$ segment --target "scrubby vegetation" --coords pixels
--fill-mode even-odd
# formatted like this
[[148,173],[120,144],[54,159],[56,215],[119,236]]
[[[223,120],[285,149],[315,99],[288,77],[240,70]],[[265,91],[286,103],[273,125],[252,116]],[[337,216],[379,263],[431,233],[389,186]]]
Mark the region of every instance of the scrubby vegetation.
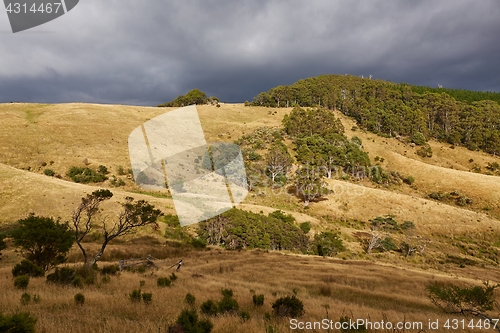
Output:
[[[434,138],[454,144],[461,144],[472,150],[481,149],[492,154],[498,154],[500,150],[500,133],[499,129],[500,109],[500,93],[494,93],[447,89],[436,89],[393,83],[381,80],[363,79],[355,76],[321,75],[321,76],[300,80],[289,86],[278,86],[256,96],[251,104],[261,106],[284,107],[299,105],[303,107],[312,107],[321,106],[328,109],[337,109],[347,115],[355,118],[359,126],[375,133],[388,136],[410,136],[417,140],[416,144],[423,144],[426,138]],[[429,151],[423,151],[422,154],[429,155]]]

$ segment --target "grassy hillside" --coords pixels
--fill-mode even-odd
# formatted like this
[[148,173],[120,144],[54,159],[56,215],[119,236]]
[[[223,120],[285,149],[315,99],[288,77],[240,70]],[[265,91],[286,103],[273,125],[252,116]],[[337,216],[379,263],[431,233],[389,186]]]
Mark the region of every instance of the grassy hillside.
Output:
[[[342,317],[402,320],[448,319],[427,299],[425,286],[433,281],[478,284],[485,280],[500,281],[497,265],[500,237],[500,177],[485,174],[487,165],[500,161],[492,155],[430,140],[433,156],[425,159],[415,153],[420,148],[400,139],[382,137],[357,128],[354,120],[337,111],[332,111],[342,123],[347,137],[358,136],[373,165],[378,163],[386,172],[395,171],[416,178],[413,184],[379,184],[366,180],[327,179],[326,184],[331,193],[305,207],[302,200],[283,189],[262,188],[252,192],[239,207],[254,212],[268,214],[279,209],[295,216],[296,224],[311,222],[310,237],[324,230],[339,232],[346,248],[337,258],[326,258],[289,252],[243,251],[227,251],[217,247],[199,251],[186,244],[166,240],[162,231],[169,227],[162,222],[160,231],[144,229],[136,236],[113,242],[106,251],[103,261],[114,263],[121,259],[144,256],[149,253],[159,259],[160,270],[143,273],[124,272],[81,290],[70,287],[62,289],[45,283],[44,278],[32,279],[26,292],[40,295],[40,303],[20,304],[21,291],[14,288],[10,271],[13,265],[21,261],[21,256],[9,240],[0,260],[0,274],[3,293],[0,297],[0,312],[9,314],[18,311],[29,311],[38,318],[37,330],[41,332],[94,332],[106,331],[113,332],[165,332],[184,307],[185,293],[195,294],[197,307],[206,300],[220,298],[220,288],[231,288],[242,310],[248,311],[252,319],[245,322],[237,315],[213,318],[214,332],[232,332],[238,329],[248,332],[263,332],[271,326],[279,332],[289,332],[287,320],[265,320],[265,312],[272,312],[271,304],[278,297],[296,294],[304,303],[306,313],[303,320],[319,320],[328,316],[336,321]],[[110,188],[116,196],[104,208],[111,215],[115,214],[117,205],[128,196],[149,201],[166,213],[175,213],[170,195],[140,190],[130,178],[127,139],[130,132],[145,121],[170,110],[162,108],[77,104],[44,105],[34,104],[2,104],[0,110],[4,128],[0,134],[0,226],[4,228],[30,213],[68,219],[82,197],[98,188]],[[222,104],[218,107],[205,105],[197,107],[208,142],[232,142],[263,127],[277,128],[291,108],[246,107],[240,104]],[[424,254],[407,258],[395,251],[367,254],[359,238],[368,232],[370,220],[391,214],[398,223],[413,221],[419,237],[431,240]],[[65,175],[72,166],[87,166],[94,169],[103,164],[109,171],[108,176],[122,179],[125,185],[117,187],[108,180],[98,184],[76,184]],[[181,257],[186,262],[172,287],[165,289],[156,286],[156,278],[172,273],[167,268]],[[153,302],[149,305],[132,303],[128,298],[133,289],[139,289],[141,280],[146,281],[142,291],[153,292]],[[459,207],[451,194],[447,200],[435,200],[428,196],[433,193],[457,193],[473,200],[469,205]],[[253,307],[252,296],[253,292],[266,295],[263,308]],[[85,294],[86,302],[82,308],[74,305],[73,296],[78,292]],[[71,265],[80,263],[81,257],[75,245],[69,256]],[[404,232],[395,232],[390,235],[397,241],[404,241]],[[60,178],[44,175],[46,169],[52,169]],[[86,242],[87,247],[98,248],[97,239]],[[293,154],[294,143],[287,139],[285,143]]]

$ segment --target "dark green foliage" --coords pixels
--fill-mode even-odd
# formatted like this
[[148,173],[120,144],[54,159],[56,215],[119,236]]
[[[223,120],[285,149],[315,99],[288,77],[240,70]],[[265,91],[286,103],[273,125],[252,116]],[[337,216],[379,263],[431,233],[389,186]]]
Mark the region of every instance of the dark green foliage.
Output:
[[207,248],[206,247],[206,241],[198,237],[192,239],[191,244],[194,248],[199,249]]
[[344,128],[340,120],[336,119],[333,113],[322,108],[304,109],[299,107],[295,107],[290,114],[285,116],[283,120],[283,125],[286,133],[294,138],[302,138],[312,136],[317,133],[321,137],[325,137],[337,134],[344,134]]
[[306,234],[311,230],[311,223],[309,222],[304,222],[299,225],[299,226],[302,231]]
[[342,240],[340,239],[338,234],[329,231],[325,232],[321,232],[320,234],[315,235],[313,245],[313,250],[316,255],[325,256],[333,256],[342,251],[346,249],[345,248],[342,243]]
[[30,214],[26,219],[22,219],[18,221],[18,227],[12,231],[12,237],[16,246],[20,246],[23,250],[24,257],[46,270],[60,263],[65,262],[67,253],[71,247],[74,241],[74,235],[67,224],[64,224],[51,218],[35,216],[34,214]]
[[30,277],[26,275],[22,275],[17,277],[14,279],[14,286],[19,289],[23,290],[27,289],[29,282]]
[[224,289],[223,291],[222,289],[223,298],[219,301],[218,306],[217,306],[220,313],[228,313],[228,312],[232,313],[236,312],[239,308],[239,304],[238,303],[232,296],[233,295],[232,290]]
[[171,286],[171,280],[169,278],[165,277],[159,277],[157,280],[157,286],[160,287],[167,287]]
[[72,180],[77,183],[98,183],[107,180],[106,173],[97,172],[87,167],[77,167],[73,166],[67,173],[67,176]]
[[207,300],[207,301],[201,304],[200,308],[203,313],[207,315],[214,316],[219,312],[218,306],[216,302],[212,300]]
[[410,221],[407,221],[403,222],[400,226],[401,229],[403,230],[407,230],[414,229],[416,228],[414,223]]
[[[185,95],[178,96],[175,100],[163,104],[157,105],[160,107],[181,107],[196,104],[196,105],[207,104],[208,99],[206,94],[198,89],[194,89],[190,91]],[[219,100],[215,97],[210,97],[211,101]]]
[[171,275],[170,274],[170,279],[172,282],[177,280],[178,278],[177,276],[173,271]]
[[490,285],[486,283],[482,286],[461,287],[454,285],[444,284],[436,282],[430,285],[426,288],[429,293],[429,297],[434,304],[449,313],[457,313],[477,315],[483,314],[494,309],[495,300],[494,297],[494,290],[500,286],[498,285]]
[[268,214],[269,218],[270,217],[278,219],[284,222],[289,224],[293,224],[295,222],[295,218],[290,214],[286,214],[282,211],[280,209]]
[[46,277],[47,282],[63,285],[70,285],[74,282],[73,281],[76,276],[76,274],[75,270],[67,267],[64,267],[60,268],[56,268],[54,272],[50,274]]
[[75,304],[80,306],[84,305],[85,301],[85,297],[82,293],[78,293],[74,295],[74,300]]
[[260,248],[276,250],[306,250],[309,244],[307,236],[295,225],[276,218],[237,209],[230,210],[199,224],[198,235],[202,238],[206,240],[208,244],[224,246],[229,249],[248,248]]
[[51,177],[55,176],[55,172],[51,169],[46,169],[45,168],[44,173],[46,176],[51,176]]
[[407,176],[407,177],[403,179],[404,183],[409,184],[407,185],[411,185],[415,182],[415,178],[412,176],[411,175]]
[[152,301],[152,293],[142,293],[142,299],[145,304],[150,304]]
[[385,250],[386,251],[394,251],[398,249],[398,247],[394,242],[392,238],[388,237],[387,237],[381,241],[381,249]]
[[213,328],[213,324],[207,319],[199,320],[195,309],[188,310],[186,309],[181,312],[181,313],[177,319],[176,325],[169,327],[169,332],[176,333],[210,333]]
[[[500,93],[495,93],[448,89],[437,89],[399,84],[378,80],[369,80],[354,76],[322,75],[321,76],[300,80],[289,86],[279,86],[260,94],[254,98],[253,105],[272,106],[281,107],[291,105],[299,105],[303,107],[314,107],[319,105],[328,109],[336,109],[356,119],[360,127],[384,136],[404,136],[413,137],[418,131],[426,138],[433,138],[454,144],[461,144],[473,150],[480,149],[492,154],[498,154],[500,150]],[[306,121],[297,131],[307,132]],[[315,125],[314,119],[311,124]]]
[[253,304],[256,306],[262,306],[264,303],[264,295],[262,294],[258,294],[260,295],[253,295]]
[[35,325],[38,319],[31,317],[29,313],[17,313],[11,316],[6,316],[0,313],[0,332],[15,333],[35,333]]
[[113,265],[107,265],[102,267],[101,272],[102,275],[116,275],[120,270],[120,269],[118,265],[111,264]]
[[107,167],[103,165],[99,165],[97,172],[104,175],[109,173]]
[[[4,243],[4,238],[5,236],[1,234],[0,235],[0,251],[1,251],[7,248],[5,241]],[[0,254],[0,260],[1,258],[1,252]]]
[[374,218],[376,219],[370,220],[372,226],[380,228],[386,231],[397,231],[401,228],[400,227],[396,221],[395,222],[394,216],[390,215],[385,215],[387,216],[379,217]]
[[247,321],[251,319],[251,317],[249,313],[250,312],[245,311],[241,311],[239,315],[240,317],[243,321]]
[[272,307],[276,316],[296,318],[302,316],[304,313],[304,309],[303,304],[294,294],[292,297],[288,296],[277,299],[272,305]]
[[142,298],[141,294],[141,290],[139,289],[135,289],[137,290],[133,290],[129,295],[130,300],[133,302],[140,302]]
[[417,155],[421,156],[422,157],[427,157],[429,158],[433,156],[433,153],[431,148],[429,144],[426,144],[417,150]]
[[307,165],[300,167],[296,172],[295,183],[295,194],[303,199],[306,204],[317,199],[322,197],[323,195],[327,194],[328,190],[325,186],[323,179],[323,175],[318,168],[312,165]]
[[14,277],[25,275],[33,277],[42,277],[45,275],[45,271],[42,268],[31,261],[27,260],[24,260],[20,263],[15,265],[13,269],[12,268],[12,273]]
[[180,223],[177,215],[168,214],[161,217],[160,221],[166,224],[165,233],[165,238],[170,239],[187,241],[191,238],[188,234],[186,234]]
[[224,297],[231,297],[233,296],[233,292],[232,289],[223,289],[222,288],[221,293],[223,296]]
[[185,295],[185,301],[188,305],[193,306],[194,306],[196,300],[195,296],[189,293]]
[[21,296],[20,301],[22,305],[26,305],[30,303],[31,299],[31,295],[27,293],[23,293]]
[[412,142],[419,146],[421,146],[425,145],[427,141],[424,135],[420,132],[415,132],[412,136]]

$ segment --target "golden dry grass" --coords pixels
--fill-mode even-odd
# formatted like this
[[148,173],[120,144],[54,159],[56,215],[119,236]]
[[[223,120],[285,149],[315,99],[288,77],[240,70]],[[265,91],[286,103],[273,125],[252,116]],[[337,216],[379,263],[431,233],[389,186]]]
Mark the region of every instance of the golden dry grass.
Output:
[[[298,198],[285,194],[249,195],[239,208],[267,214],[278,208],[294,215],[298,223],[309,221],[315,230],[332,229],[341,230],[348,249],[342,257],[367,259],[354,261],[259,252],[194,251],[184,248],[165,248],[161,234],[146,230],[140,232],[142,239],[129,237],[110,245],[103,259],[108,260],[151,253],[159,258],[167,258],[165,265],[182,257],[186,262],[174,287],[165,289],[156,288],[156,277],[171,273],[162,268],[152,276],[128,273],[112,278],[111,283],[82,289],[60,288],[46,284],[43,279],[32,279],[27,293],[41,295],[41,303],[22,306],[19,300],[22,292],[14,289],[10,270],[22,257],[11,249],[4,251],[0,263],[0,312],[9,313],[25,309],[38,317],[37,329],[42,332],[163,332],[173,322],[184,306],[183,298],[188,291],[197,297],[197,305],[210,298],[220,299],[220,288],[232,288],[242,309],[249,311],[253,319],[244,324],[236,315],[214,318],[215,332],[263,332],[269,324],[276,326],[280,332],[288,332],[286,321],[265,323],[264,312],[271,312],[270,302],[277,297],[289,295],[296,289],[299,298],[304,301],[306,311],[305,320],[320,320],[326,315],[324,304],[329,306],[329,317],[338,320],[342,315],[379,320],[386,316],[390,320],[409,320],[448,319],[426,299],[425,285],[434,280],[475,283],[485,280],[500,281],[498,267],[477,265],[464,268],[442,262],[444,253],[461,253],[450,245],[456,235],[474,235],[488,239],[499,235],[500,197],[500,178],[468,172],[471,167],[470,159],[481,166],[498,161],[497,157],[431,142],[434,156],[428,160],[417,157],[414,148],[395,139],[382,138],[359,130],[352,132],[353,120],[337,113],[344,124],[347,135],[360,137],[372,160],[377,156],[384,158],[383,167],[416,177],[414,186],[379,187],[367,182],[354,183],[328,179],[328,185],[334,192],[321,201],[304,208]],[[174,213],[172,199],[142,193],[129,179],[125,187],[114,188],[107,182],[97,186],[83,185],[42,175],[44,168],[50,168],[63,176],[71,166],[82,166],[84,157],[95,167],[103,164],[115,175],[119,165],[129,169],[127,139],[130,131],[146,121],[171,109],[114,105],[95,105],[74,103],[55,105],[23,104],[0,104],[0,116],[4,124],[0,139],[0,223],[12,223],[31,212],[68,219],[82,196],[100,187],[111,188],[115,196],[106,208],[112,215],[126,196],[148,200],[167,213]],[[353,234],[357,229],[335,220],[358,220],[363,222],[387,214],[393,214],[399,222],[412,220],[422,235],[437,237],[426,255],[407,259],[395,254],[366,256]],[[220,108],[199,105],[198,110],[208,142],[232,141],[262,126],[279,126],[283,117],[290,109],[246,107],[240,104],[221,104]],[[429,200],[427,195],[434,191],[450,192],[454,190],[473,198],[474,204],[464,208]],[[153,305],[131,304],[127,295],[139,286],[139,280],[146,280],[144,291],[153,291]],[[251,302],[252,291],[265,294],[266,306],[256,310]],[[73,295],[79,291],[86,295],[86,304],[80,308],[73,303]],[[70,262],[80,261],[80,254],[76,248],[70,252]],[[93,250],[99,245],[88,243]]]
[[[215,332],[233,332],[238,329],[247,332],[264,332],[266,325],[278,326],[281,332],[290,332],[287,319],[266,322],[263,315],[267,312],[272,313],[271,304],[276,298],[295,294],[304,302],[305,314],[300,320],[318,321],[326,317],[325,306],[328,306],[329,319],[337,320],[344,315],[372,320],[411,321],[443,320],[454,317],[444,315],[435,308],[427,297],[426,286],[433,281],[446,281],[456,283],[476,283],[471,280],[443,274],[437,271],[423,272],[367,262],[267,253],[261,251],[231,252],[215,250],[185,253],[183,257],[185,263],[172,287],[162,288],[156,286],[156,278],[163,276],[169,276],[173,270],[168,268],[178,257],[158,261],[161,269],[139,273],[123,272],[118,276],[112,276],[110,283],[102,283],[100,276],[96,285],[82,288],[60,287],[46,283],[43,278],[32,278],[26,293],[40,295],[41,302],[21,306],[20,299],[22,292],[14,288],[9,267],[0,268],[0,310],[5,313],[28,311],[38,318],[37,328],[39,332],[166,332],[167,327],[173,323],[181,310],[189,307],[184,302],[185,294],[190,293],[196,297],[196,306],[198,310],[201,303],[209,299],[220,300],[222,287],[232,289],[241,309],[250,313],[251,320],[243,323],[237,315],[225,315],[212,318]],[[153,304],[134,303],[129,300],[129,293],[136,288],[153,294]],[[259,308],[253,307],[252,298],[253,293],[265,295],[265,305]],[[499,280],[498,273],[481,268],[479,272],[486,279]],[[81,307],[74,304],[73,297],[78,291],[85,295],[85,304]],[[145,286],[140,287],[140,280],[145,281]],[[471,329],[457,332],[473,332]]]

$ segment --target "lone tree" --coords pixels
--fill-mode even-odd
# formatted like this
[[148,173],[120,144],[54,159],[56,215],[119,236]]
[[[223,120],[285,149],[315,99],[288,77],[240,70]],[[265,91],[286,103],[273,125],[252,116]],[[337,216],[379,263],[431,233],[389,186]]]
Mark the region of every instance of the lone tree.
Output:
[[306,207],[310,201],[314,200],[323,196],[329,190],[324,186],[325,184],[322,179],[322,175],[318,169],[313,165],[306,165],[300,167],[296,172],[296,195],[303,198]]
[[68,224],[53,220],[53,218],[36,216],[32,213],[26,218],[18,221],[18,227],[12,231],[11,235],[14,240],[14,244],[22,248],[24,257],[41,267],[46,271],[55,266],[66,261],[66,255],[73,243],[73,234]]
[[488,315],[488,312],[493,310],[495,306],[499,307],[497,303],[494,299],[494,290],[500,286],[500,284],[492,285],[485,281],[482,286],[461,287],[454,285],[445,285],[437,282],[427,286],[429,297],[434,304],[443,310],[448,313],[461,314],[465,316],[473,316],[480,317],[491,325],[491,327],[500,332],[500,327],[496,326],[497,318],[495,320]]
[[275,178],[285,176],[292,165],[293,160],[288,151],[286,146],[282,142],[278,142],[272,146],[267,156],[266,163],[267,163],[266,170],[267,174],[271,177],[273,184],[277,179]]
[[[143,200],[135,201],[130,197],[126,197],[125,203],[122,203],[122,209],[116,219],[109,224],[104,218],[99,225],[92,223],[100,213],[100,204],[104,201],[109,199],[114,195],[108,190],[97,190],[83,198],[80,204],[74,212],[72,216],[72,223],[74,230],[74,239],[83,254],[85,264],[91,266],[97,262],[103,254],[107,245],[114,239],[122,235],[134,233],[140,227],[148,225],[153,225],[157,227],[156,221],[163,213],[147,202]],[[83,238],[96,228],[103,235],[103,240],[100,249],[97,254],[96,253],[90,261],[89,255],[82,244]]]

